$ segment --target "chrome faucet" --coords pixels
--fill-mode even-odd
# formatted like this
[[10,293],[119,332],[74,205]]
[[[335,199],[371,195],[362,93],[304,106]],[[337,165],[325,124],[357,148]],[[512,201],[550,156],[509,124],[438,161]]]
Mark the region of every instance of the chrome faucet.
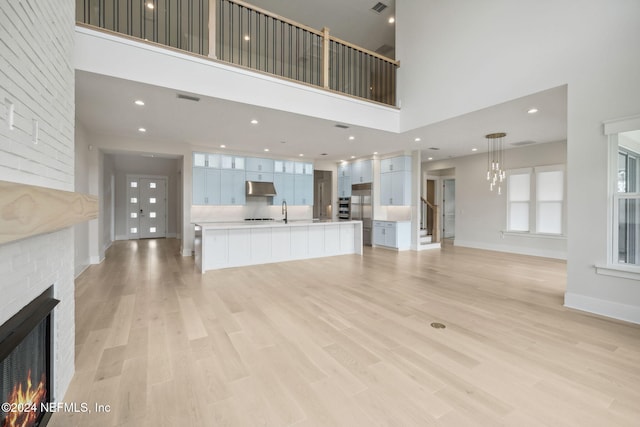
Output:
[[284,216],[284,223],[287,224],[288,222],[287,208],[287,204],[286,200],[283,200],[282,203],[282,213]]

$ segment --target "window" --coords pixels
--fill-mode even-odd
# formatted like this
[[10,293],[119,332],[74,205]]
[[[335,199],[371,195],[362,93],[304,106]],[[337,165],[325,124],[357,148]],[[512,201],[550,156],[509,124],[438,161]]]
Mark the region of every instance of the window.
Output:
[[509,175],[508,180],[508,213],[508,225],[507,230],[514,231],[526,232],[530,231],[529,222],[530,198],[531,175],[529,171],[526,172],[515,172]]
[[156,183],[154,182],[150,182],[149,184],[149,188],[151,189],[155,189],[156,187]]
[[596,264],[596,273],[640,281],[640,115],[636,115],[608,121],[604,123],[604,134],[608,136],[608,182],[609,186],[608,197],[609,202],[608,223],[608,254],[606,264]]
[[564,165],[554,165],[507,171],[507,231],[559,235],[563,235],[564,209]]
[[130,187],[133,188],[137,188],[137,182],[135,181],[131,181],[130,183]]
[[636,265],[640,264],[640,192],[640,172],[640,131],[618,133],[618,144],[616,176],[614,202],[614,217],[617,223],[617,242],[614,253],[614,262],[621,264],[627,264]]

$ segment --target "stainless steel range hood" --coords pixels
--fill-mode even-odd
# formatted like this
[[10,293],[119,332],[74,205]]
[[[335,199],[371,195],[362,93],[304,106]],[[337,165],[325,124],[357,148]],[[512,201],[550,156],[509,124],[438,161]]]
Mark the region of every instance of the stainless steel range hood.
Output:
[[248,181],[246,181],[246,196],[276,196],[276,191],[273,182]]

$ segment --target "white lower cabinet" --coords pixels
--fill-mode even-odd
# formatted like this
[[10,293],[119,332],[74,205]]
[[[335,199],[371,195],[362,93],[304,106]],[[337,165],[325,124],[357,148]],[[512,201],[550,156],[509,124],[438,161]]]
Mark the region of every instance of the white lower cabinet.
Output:
[[411,242],[411,221],[377,221],[373,221],[373,245],[394,248],[400,250],[406,250],[410,248]]
[[362,223],[358,221],[344,221],[339,223],[302,223],[246,226],[245,225],[206,223],[198,224],[202,231],[196,238],[196,259],[202,272],[215,269],[248,265],[256,265],[298,259],[304,259],[349,254],[362,254]]

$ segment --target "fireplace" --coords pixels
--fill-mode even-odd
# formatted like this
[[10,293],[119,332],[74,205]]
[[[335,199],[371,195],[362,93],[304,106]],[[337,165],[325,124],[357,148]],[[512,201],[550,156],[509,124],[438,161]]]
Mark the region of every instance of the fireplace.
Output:
[[53,383],[51,330],[52,322],[52,311],[59,301],[53,298],[53,286],[43,293],[0,327],[0,405],[0,427],[26,427],[46,425],[51,414],[48,410],[48,405],[52,400]]

